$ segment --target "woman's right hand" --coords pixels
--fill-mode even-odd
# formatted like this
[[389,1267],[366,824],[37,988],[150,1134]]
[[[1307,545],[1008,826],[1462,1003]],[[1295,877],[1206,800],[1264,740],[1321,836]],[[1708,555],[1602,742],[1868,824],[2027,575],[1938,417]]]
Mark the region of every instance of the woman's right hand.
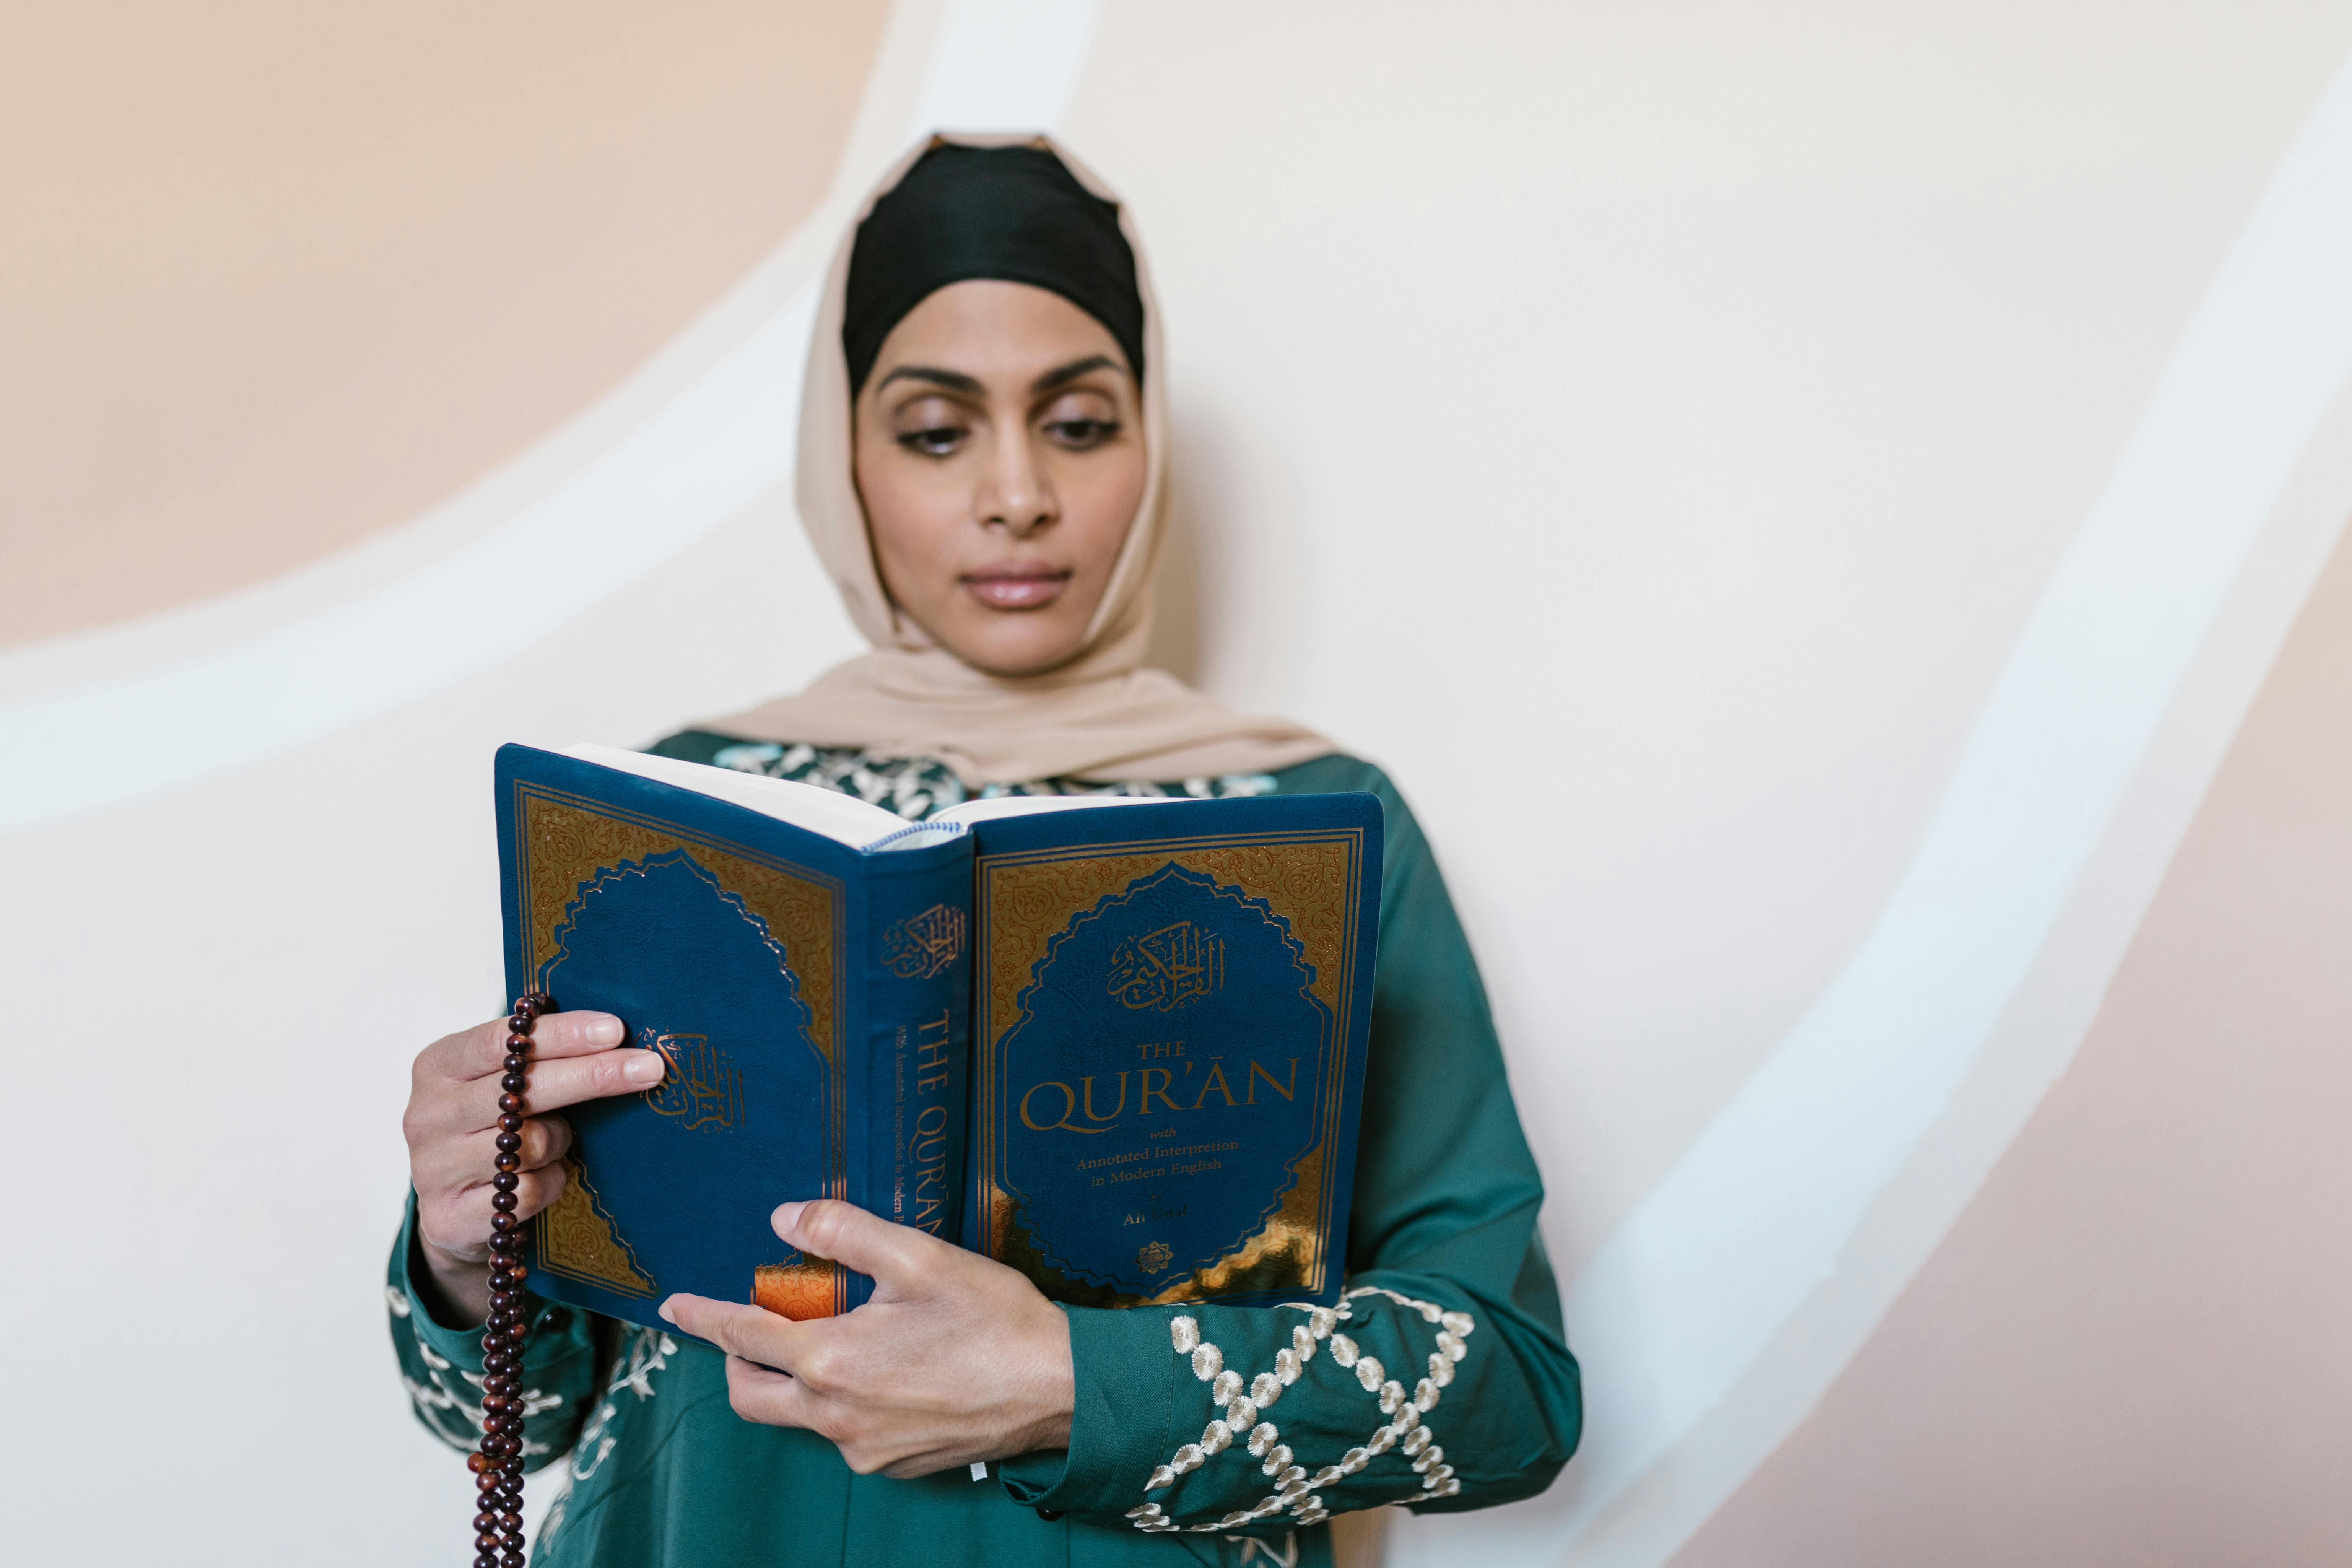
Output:
[[[439,1297],[435,1316],[469,1324],[484,1321],[488,1311],[488,1267],[507,1022],[503,1017],[438,1040],[416,1057],[403,1128],[409,1150],[421,1252]],[[663,1079],[667,1065],[656,1052],[622,1047],[622,1021],[608,1013],[584,1012],[544,1014],[533,1027],[515,1214],[525,1219],[554,1202],[566,1178],[560,1161],[572,1136],[565,1119],[549,1112],[586,1100],[643,1091]]]

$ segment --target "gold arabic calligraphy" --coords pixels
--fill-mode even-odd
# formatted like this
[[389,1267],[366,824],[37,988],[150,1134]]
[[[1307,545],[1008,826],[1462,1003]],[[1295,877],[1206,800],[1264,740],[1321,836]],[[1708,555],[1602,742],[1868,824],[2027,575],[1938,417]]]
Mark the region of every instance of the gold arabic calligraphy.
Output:
[[659,1115],[680,1119],[686,1130],[730,1130],[739,1122],[740,1109],[740,1071],[701,1034],[662,1034],[654,1040],[654,1047],[665,1059],[669,1069],[663,1082],[646,1093],[646,1103]]
[[937,905],[888,927],[882,935],[882,961],[891,972],[904,978],[929,978],[942,973],[963,950],[966,923],[963,910],[948,905]]
[[1129,1009],[1173,1010],[1214,994],[1223,982],[1223,938],[1196,927],[1192,921],[1179,921],[1151,933],[1122,939],[1111,952],[1108,990],[1114,997]]

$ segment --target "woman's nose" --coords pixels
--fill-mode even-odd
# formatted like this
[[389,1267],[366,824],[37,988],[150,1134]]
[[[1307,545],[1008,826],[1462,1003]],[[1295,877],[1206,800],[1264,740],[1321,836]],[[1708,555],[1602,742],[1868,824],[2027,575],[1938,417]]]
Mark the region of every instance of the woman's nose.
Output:
[[1005,432],[994,444],[980,498],[980,521],[986,527],[1002,527],[1015,539],[1024,539],[1057,521],[1058,506],[1027,430],[1015,429]]

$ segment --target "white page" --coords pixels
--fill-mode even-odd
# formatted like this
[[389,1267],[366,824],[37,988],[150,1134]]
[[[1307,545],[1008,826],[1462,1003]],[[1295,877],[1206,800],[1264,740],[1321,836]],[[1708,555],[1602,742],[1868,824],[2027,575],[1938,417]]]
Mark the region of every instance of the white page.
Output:
[[969,800],[934,814],[929,822],[946,824],[964,824],[1075,808],[1173,804],[1202,798],[1191,796],[1033,795],[1005,795],[988,799]]
[[580,744],[562,748],[561,754],[686,789],[761,813],[860,849],[913,825],[895,814],[849,795],[819,786],[594,744]]

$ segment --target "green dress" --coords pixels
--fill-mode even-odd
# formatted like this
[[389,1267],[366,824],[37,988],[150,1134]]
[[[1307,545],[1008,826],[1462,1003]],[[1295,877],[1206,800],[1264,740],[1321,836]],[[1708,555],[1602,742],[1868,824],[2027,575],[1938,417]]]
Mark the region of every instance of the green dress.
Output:
[[[562,1493],[548,1510],[532,1558],[548,1568],[595,1565],[1017,1563],[1329,1563],[1328,1515],[1396,1501],[1433,1512],[1468,1510],[1531,1496],[1548,1487],[1577,1445],[1581,1414],[1578,1367],[1564,1342],[1557,1287],[1536,1226],[1542,1188],[1517,1119],[1481,981],[1428,845],[1402,798],[1377,767],[1334,754],[1273,773],[1106,787],[1127,795],[1374,792],[1387,818],[1374,1012],[1342,1302],[1338,1307],[1068,1309],[1076,1394],[1070,1447],[910,1480],[854,1474],[824,1437],[742,1421],[730,1408],[720,1354],[698,1343],[549,1303],[538,1309],[524,1352],[528,1462],[558,1468]],[[451,1446],[470,1448],[479,1433],[479,1331],[436,1322],[415,1289],[414,1203],[390,1260],[387,1294],[394,1347],[419,1419]],[[919,818],[966,795],[943,766],[686,731],[653,748],[662,754],[825,784]],[[1259,1407],[1244,1431],[1223,1420],[1237,1394]],[[1021,793],[1092,792],[1107,786],[1045,783]]]

